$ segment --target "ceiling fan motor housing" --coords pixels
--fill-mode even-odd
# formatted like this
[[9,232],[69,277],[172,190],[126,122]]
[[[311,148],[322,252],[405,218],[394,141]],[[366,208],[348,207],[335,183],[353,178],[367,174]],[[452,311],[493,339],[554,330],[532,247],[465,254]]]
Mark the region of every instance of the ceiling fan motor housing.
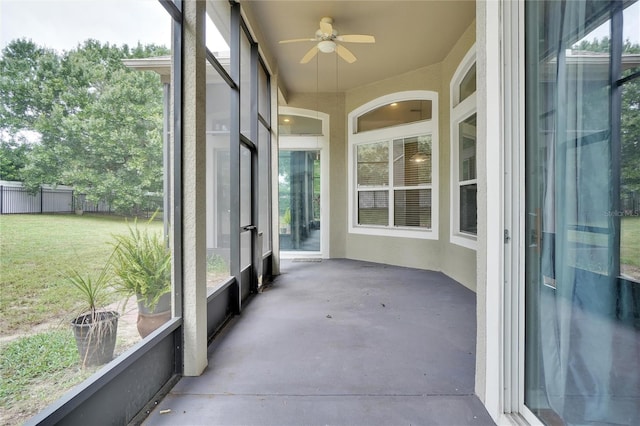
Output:
[[338,34],[337,30],[333,29],[331,34],[327,34],[323,33],[321,29],[318,29],[315,34],[317,40],[332,40],[336,38]]

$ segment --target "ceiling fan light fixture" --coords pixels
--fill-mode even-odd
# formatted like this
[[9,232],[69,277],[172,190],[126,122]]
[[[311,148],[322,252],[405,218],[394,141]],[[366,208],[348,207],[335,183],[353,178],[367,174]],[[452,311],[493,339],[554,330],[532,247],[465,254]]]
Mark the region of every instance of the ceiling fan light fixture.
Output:
[[331,53],[335,51],[336,47],[336,43],[330,40],[323,40],[325,41],[320,41],[317,46],[320,51],[324,53]]
[[411,156],[409,160],[412,162],[417,163],[422,163],[427,161],[431,159],[429,155],[422,152],[418,152]]

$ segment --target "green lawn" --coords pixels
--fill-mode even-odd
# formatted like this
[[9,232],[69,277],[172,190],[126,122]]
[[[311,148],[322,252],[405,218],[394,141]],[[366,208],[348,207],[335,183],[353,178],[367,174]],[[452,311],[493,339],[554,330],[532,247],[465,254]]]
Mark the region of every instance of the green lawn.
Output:
[[640,267],[640,217],[622,217],[621,253],[621,263],[623,264],[632,265],[636,267]]
[[[46,322],[67,323],[80,304],[71,286],[65,282],[64,273],[72,268],[79,271],[98,272],[113,251],[112,235],[127,233],[127,220],[121,217],[85,215],[80,216],[72,215],[0,215],[0,281],[1,285],[0,304],[0,329],[3,335],[29,332],[33,326]],[[155,221],[151,226],[161,230],[162,224]],[[147,226],[145,221],[140,221],[137,226]]]
[[[100,367],[81,368],[75,342],[69,323],[81,304],[71,286],[64,279],[65,272],[72,268],[80,272],[99,272],[113,250],[113,235],[128,233],[128,221],[121,217],[82,215],[1,215],[0,223],[0,337],[5,337],[0,342],[0,424],[19,425],[94,372]],[[163,223],[157,222],[150,224],[141,219],[139,227],[151,227],[161,233]],[[53,325],[38,332],[37,324]]]

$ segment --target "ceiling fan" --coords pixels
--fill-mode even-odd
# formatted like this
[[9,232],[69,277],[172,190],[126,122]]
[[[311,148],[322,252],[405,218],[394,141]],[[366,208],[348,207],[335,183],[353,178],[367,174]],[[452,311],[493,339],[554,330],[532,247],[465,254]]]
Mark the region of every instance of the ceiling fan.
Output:
[[304,38],[279,41],[280,44],[298,42],[316,42],[316,45],[309,50],[302,58],[300,62],[302,64],[308,63],[318,52],[329,53],[335,52],[348,63],[356,62],[356,58],[351,51],[336,42],[369,43],[375,43],[375,36],[367,35],[339,35],[337,30],[332,27],[333,19],[329,17],[322,17],[319,24],[320,28],[315,33],[315,38]]

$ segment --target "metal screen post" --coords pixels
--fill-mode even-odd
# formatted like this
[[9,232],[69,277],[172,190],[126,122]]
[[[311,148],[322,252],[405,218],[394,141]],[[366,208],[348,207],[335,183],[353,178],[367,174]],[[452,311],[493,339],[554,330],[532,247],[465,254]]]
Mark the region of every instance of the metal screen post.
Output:
[[256,285],[255,292],[260,288],[262,284],[263,268],[263,240],[264,236],[263,232],[258,232],[256,240],[254,247],[254,261],[256,273],[256,280],[255,278]]

